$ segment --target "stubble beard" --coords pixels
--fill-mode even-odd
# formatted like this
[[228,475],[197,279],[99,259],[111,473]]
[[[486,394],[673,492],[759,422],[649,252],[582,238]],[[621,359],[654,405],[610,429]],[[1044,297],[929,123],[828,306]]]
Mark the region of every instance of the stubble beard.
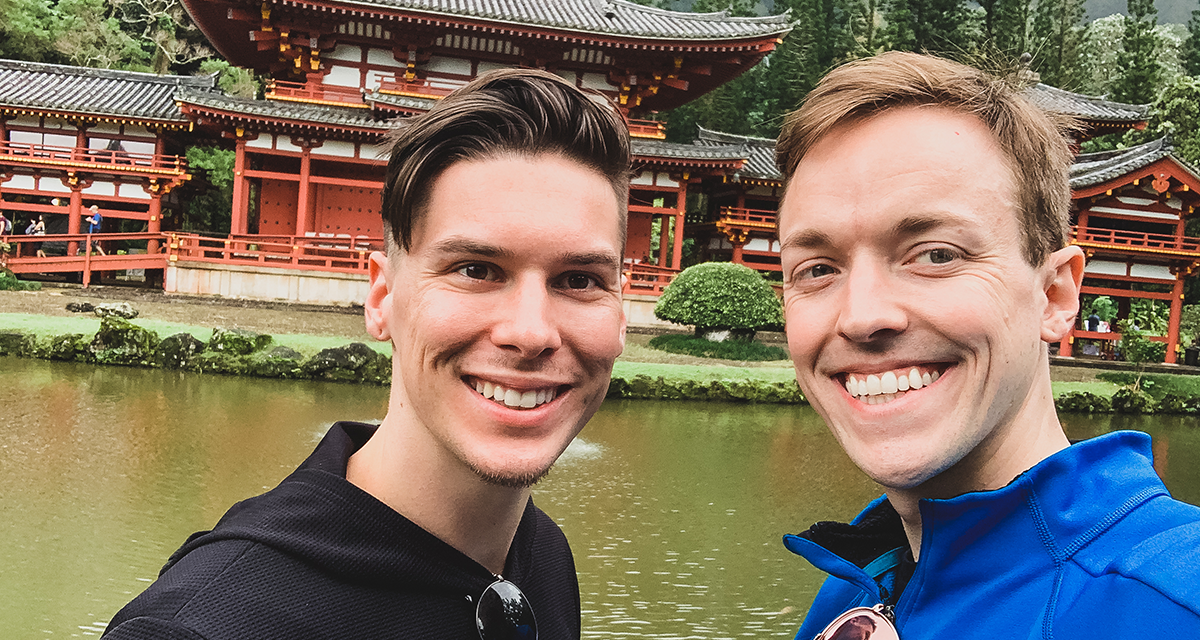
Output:
[[520,489],[530,488],[548,475],[553,465],[542,469],[526,473],[498,473],[482,469],[472,464],[472,470],[480,480],[488,484],[505,488]]

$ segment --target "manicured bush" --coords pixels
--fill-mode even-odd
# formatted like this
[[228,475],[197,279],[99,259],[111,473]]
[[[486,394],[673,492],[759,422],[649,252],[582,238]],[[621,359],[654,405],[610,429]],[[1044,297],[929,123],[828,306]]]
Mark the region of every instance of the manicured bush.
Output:
[[1112,405],[1109,399],[1099,395],[1084,391],[1063,393],[1055,399],[1055,405],[1058,411],[1069,413],[1107,413],[1112,411]]
[[1155,409],[1155,413],[1162,414],[1184,414],[1193,415],[1200,412],[1200,397],[1194,396],[1185,396],[1169,393],[1162,397],[1158,402]]
[[15,274],[9,269],[0,267],[0,290],[6,290],[17,291],[30,290],[35,291],[41,289],[41,283],[24,281],[17,278]]
[[1155,402],[1149,394],[1138,388],[1130,386],[1117,389],[1112,398],[1112,408],[1116,413],[1134,414],[1155,413]]
[[631,377],[614,377],[609,386],[607,398],[671,400],[683,400],[791,404],[801,404],[806,401],[796,382],[772,382],[757,380],[712,380],[706,381],[682,379],[671,379],[638,374]]
[[742,265],[722,262],[710,262],[692,266],[680,273],[665,290],[655,307],[655,317],[674,323],[694,326],[696,337],[705,337],[715,333],[730,332],[728,337],[749,342],[757,330],[778,329],[783,325],[782,306],[770,285],[756,272]]
[[789,358],[788,352],[780,347],[766,345],[759,342],[750,342],[734,341],[716,342],[691,335],[667,334],[652,338],[649,342],[649,346],[663,351],[700,357],[744,361],[772,361],[785,360]]

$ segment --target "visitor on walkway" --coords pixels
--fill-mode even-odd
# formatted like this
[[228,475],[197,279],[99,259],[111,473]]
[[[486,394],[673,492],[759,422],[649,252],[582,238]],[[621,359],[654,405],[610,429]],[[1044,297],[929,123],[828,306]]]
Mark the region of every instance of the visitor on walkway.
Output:
[[13,226],[11,221],[6,217],[3,211],[0,211],[0,235],[8,235],[12,233]]
[[614,360],[623,348],[625,324],[620,292],[630,160],[628,134],[620,113],[549,72],[508,69],[484,75],[407,122],[395,135],[382,195],[386,253],[371,253],[364,315],[371,336],[392,343],[393,372],[388,412],[379,425],[344,422],[334,424],[308,460],[274,490],[234,506],[211,531],[194,536],[172,556],[157,582],[120,611],[106,629],[105,638],[292,639],[296,638],[571,639],[581,636],[580,599],[572,555],[562,531],[531,502],[530,491],[599,407],[605,397]]
[[865,616],[877,624],[874,640],[970,638],[1127,639],[1166,630],[1174,637],[1200,638],[1200,509],[1172,499],[1154,469],[1150,436],[1122,430],[1071,445],[1057,417],[1051,389],[1047,343],[1059,342],[1075,325],[1084,266],[1083,251],[1067,244],[1071,153],[1066,128],[1026,100],[1019,85],[944,59],[894,52],[849,63],[830,72],[786,121],[777,145],[777,162],[788,184],[779,212],[786,328],[799,384],[852,461],[886,490],[849,524],[822,522],[784,540],[788,548],[829,573],[796,638],[835,637],[844,621]]
[[[36,218],[31,220],[30,224],[25,231],[25,235],[31,235],[42,236],[46,233],[43,215],[39,214]],[[47,257],[42,248],[42,242],[32,243],[37,257]]]
[[[89,224],[87,234],[97,234],[101,232],[102,220],[102,216],[97,205],[91,205],[89,209],[91,215],[84,220]],[[91,247],[102,256],[106,254],[98,240],[92,240]]]

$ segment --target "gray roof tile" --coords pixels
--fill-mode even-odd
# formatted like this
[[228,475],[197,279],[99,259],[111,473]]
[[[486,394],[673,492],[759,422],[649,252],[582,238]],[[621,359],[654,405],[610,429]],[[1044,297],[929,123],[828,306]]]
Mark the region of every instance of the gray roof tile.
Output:
[[1154,141],[1125,149],[1084,154],[1079,154],[1070,170],[1070,185],[1074,189],[1096,185],[1115,179],[1148,166],[1154,162],[1169,156],[1174,158],[1181,166],[1199,179],[1194,170],[1181,160],[1173,155],[1173,144],[1168,136]]
[[693,144],[672,143],[667,141],[634,137],[631,141],[632,154],[636,157],[653,157],[686,160],[709,160],[720,161],[745,160],[747,156],[742,145],[714,145],[704,146]]
[[176,106],[172,95],[180,88],[212,88],[216,78],[209,76],[175,76],[7,60],[0,60],[0,107],[32,108],[58,112],[68,112],[107,117],[120,117],[186,123],[186,119]]
[[776,141],[772,139],[738,135],[725,133],[698,127],[698,137],[694,144],[706,146],[715,146],[738,145],[747,161],[740,173],[745,176],[765,180],[772,180],[781,181],[782,177],[775,164],[775,151]]
[[1034,103],[1048,111],[1068,115],[1087,120],[1113,122],[1138,122],[1146,119],[1150,105],[1137,105],[1117,102],[1067,91],[1039,83],[1027,89],[1026,95]]
[[713,13],[690,13],[665,10],[636,4],[625,0],[349,0],[347,4],[383,7],[565,30],[593,34],[657,39],[708,40],[738,39],[786,33],[793,27],[789,14],[759,17],[730,17],[725,11]]
[[392,127],[388,122],[377,120],[371,110],[310,104],[306,103],[231,97],[215,90],[199,90],[181,87],[174,97],[180,102],[214,110],[294,122],[378,130],[384,132]]

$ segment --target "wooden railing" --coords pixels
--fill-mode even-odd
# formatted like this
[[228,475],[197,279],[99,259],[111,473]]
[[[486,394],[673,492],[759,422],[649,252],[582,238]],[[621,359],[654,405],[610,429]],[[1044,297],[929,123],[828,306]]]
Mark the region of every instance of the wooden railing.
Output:
[[370,108],[363,101],[361,89],[354,87],[346,87],[316,83],[300,83],[272,80],[268,84],[265,94],[267,98],[276,100],[361,108]]
[[1200,239],[1188,237],[1163,234],[1153,234],[1121,230],[1090,228],[1081,229],[1076,225],[1072,230],[1072,237],[1076,244],[1100,245],[1163,253],[1173,253],[1191,256],[1200,256]]
[[719,214],[719,218],[724,221],[738,223],[747,223],[751,226],[762,227],[769,227],[773,228],[776,224],[776,212],[773,211],[731,207],[721,207]]
[[266,236],[232,236],[228,238],[216,238],[185,234],[170,234],[167,246],[168,262],[192,261],[239,265],[302,269],[349,273],[367,273],[368,255],[383,246],[380,238]]
[[627,277],[622,293],[631,294],[661,295],[663,291],[680,271],[671,268],[637,263],[627,265],[623,274]]
[[127,152],[119,150],[87,149],[5,141],[0,141],[0,162],[20,163],[36,166],[51,166],[95,170],[178,175],[186,172],[186,159],[179,156]]
[[629,133],[631,137],[658,139],[666,139],[666,128],[664,124],[660,122],[649,120],[630,119],[628,122]]
[[[81,273],[84,286],[90,284],[93,272],[138,269],[163,269],[167,261],[166,256],[158,251],[165,234],[157,233],[106,233],[102,234],[61,234],[34,236],[16,235],[0,236],[0,242],[7,243],[10,248],[9,253],[0,253],[0,264],[17,274],[40,273]],[[118,254],[116,248],[118,241],[127,247],[132,243],[140,245],[138,253]],[[108,255],[100,255],[98,251],[88,251],[95,243],[102,243]],[[40,256],[36,255],[39,249],[46,255]]]
[[434,86],[424,79],[409,81],[392,76],[381,76],[379,80],[378,91],[385,94],[434,99],[440,99],[453,92],[455,88]]

